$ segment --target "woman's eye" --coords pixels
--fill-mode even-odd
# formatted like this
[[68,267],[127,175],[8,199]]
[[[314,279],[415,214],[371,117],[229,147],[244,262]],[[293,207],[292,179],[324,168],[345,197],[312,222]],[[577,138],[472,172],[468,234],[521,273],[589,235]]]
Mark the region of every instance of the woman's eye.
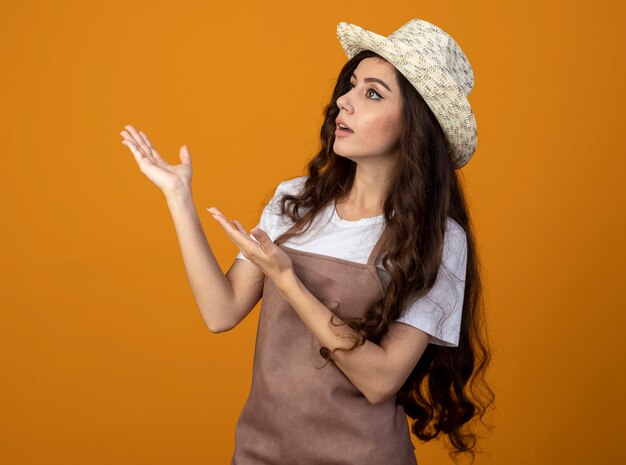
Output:
[[[370,91],[372,92],[378,96],[379,97],[374,99],[380,99],[382,98],[378,92],[371,88],[367,90],[368,94]],[[351,89],[355,86],[351,83],[349,83],[348,86],[348,91],[353,90]]]

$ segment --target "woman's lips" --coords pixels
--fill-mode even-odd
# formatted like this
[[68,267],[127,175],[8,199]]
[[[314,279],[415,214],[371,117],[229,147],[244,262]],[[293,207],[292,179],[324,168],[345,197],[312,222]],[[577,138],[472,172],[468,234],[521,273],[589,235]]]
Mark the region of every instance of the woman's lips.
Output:
[[344,129],[339,127],[337,127],[335,133],[336,136],[339,137],[345,137],[350,135],[353,134],[353,131],[348,129]]

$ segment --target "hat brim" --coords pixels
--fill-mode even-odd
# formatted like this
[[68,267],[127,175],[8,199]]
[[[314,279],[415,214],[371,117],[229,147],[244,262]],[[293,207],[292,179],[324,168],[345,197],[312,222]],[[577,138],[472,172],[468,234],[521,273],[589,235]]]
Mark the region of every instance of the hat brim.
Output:
[[350,23],[342,22],[337,25],[337,36],[346,55],[351,58],[363,50],[371,50],[384,58],[400,71],[413,85],[431,109],[447,137],[450,145],[452,161],[457,169],[465,165],[475,151],[477,143],[477,132],[476,121],[469,102],[458,84],[443,66],[403,44]]

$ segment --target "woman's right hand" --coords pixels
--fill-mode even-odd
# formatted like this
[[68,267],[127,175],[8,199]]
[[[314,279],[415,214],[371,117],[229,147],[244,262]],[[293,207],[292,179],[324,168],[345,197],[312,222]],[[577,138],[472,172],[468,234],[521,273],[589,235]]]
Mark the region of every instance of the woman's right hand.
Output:
[[142,132],[136,130],[132,125],[126,125],[125,130],[120,133],[124,138],[122,144],[126,145],[131,151],[142,173],[158,186],[166,195],[173,193],[182,188],[190,190],[192,175],[191,156],[186,146],[181,147],[179,155],[181,162],[179,165],[171,165],[164,160],[152,145],[147,136]]

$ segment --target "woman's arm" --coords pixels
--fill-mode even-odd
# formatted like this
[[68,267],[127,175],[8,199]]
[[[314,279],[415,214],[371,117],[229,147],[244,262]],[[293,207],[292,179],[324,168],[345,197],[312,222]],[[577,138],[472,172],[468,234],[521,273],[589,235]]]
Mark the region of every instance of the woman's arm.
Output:
[[264,275],[255,265],[237,259],[225,277],[208,243],[194,205],[191,191],[187,188],[181,188],[166,195],[167,203],[173,219],[186,271],[194,297],[205,322],[210,331],[216,333],[226,331],[237,325],[259,301],[262,291]]
[[[395,395],[402,386],[419,360],[429,342],[430,334],[403,323],[392,322],[387,333],[378,345],[368,340],[353,351],[338,351],[330,356],[337,366],[364,395],[373,404],[383,402]],[[331,350],[338,347],[349,348],[352,337],[356,334],[349,326],[331,326],[330,321],[333,313],[309,291],[294,273],[289,273],[279,280],[275,280],[278,289],[323,346]]]
[[[237,220],[230,221],[215,207],[208,209],[250,261],[272,280],[280,292],[323,346],[332,350],[338,347],[347,348],[345,336],[354,336],[355,332],[348,326],[337,327],[331,326],[331,317],[335,314],[315,297],[298,278],[288,255],[274,243],[266,232],[259,228],[254,228],[252,232],[253,240]],[[334,362],[371,403],[383,402],[396,394],[408,377],[429,343],[430,335],[423,331],[403,323],[393,322],[389,326],[389,330],[378,345],[366,340],[365,344],[349,352],[339,351],[331,356]]]
[[208,244],[194,206],[191,190],[192,168],[191,155],[186,146],[181,147],[179,154],[181,164],[175,165],[169,164],[153,146],[146,134],[130,125],[126,125],[120,135],[124,138],[122,143],[130,149],[142,173],[159,187],[166,197],[169,208],[173,218],[191,288],[205,323],[212,332],[219,332],[227,330],[237,325],[259,301],[261,295],[264,275],[253,265],[237,259],[225,277]]

